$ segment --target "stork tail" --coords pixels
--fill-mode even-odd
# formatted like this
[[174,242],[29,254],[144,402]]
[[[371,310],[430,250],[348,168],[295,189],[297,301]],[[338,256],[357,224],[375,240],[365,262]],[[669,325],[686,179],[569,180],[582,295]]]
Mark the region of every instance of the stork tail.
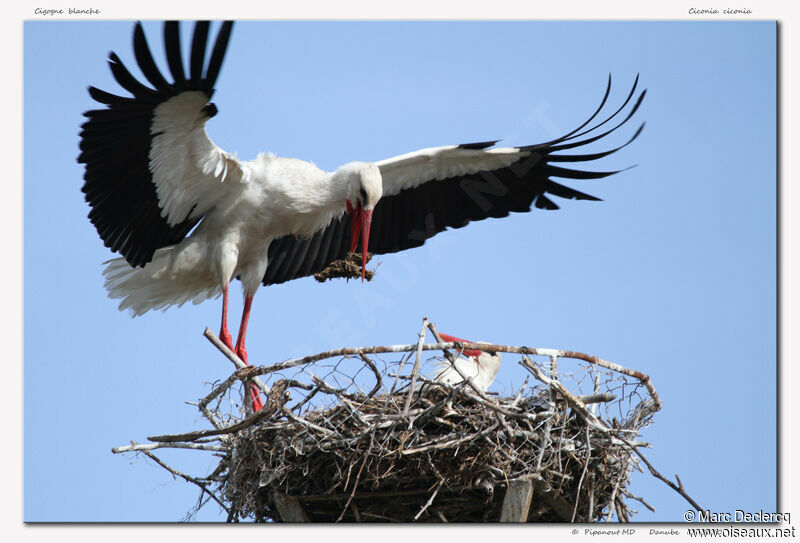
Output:
[[174,305],[180,306],[189,301],[195,305],[209,298],[218,296],[221,292],[220,288],[212,273],[204,267],[175,266],[174,262],[178,252],[178,246],[169,246],[156,251],[152,261],[143,267],[131,267],[124,258],[117,258],[107,261],[103,273],[109,297],[113,299],[121,299],[119,310],[130,309],[134,317],[155,309],[165,309]]

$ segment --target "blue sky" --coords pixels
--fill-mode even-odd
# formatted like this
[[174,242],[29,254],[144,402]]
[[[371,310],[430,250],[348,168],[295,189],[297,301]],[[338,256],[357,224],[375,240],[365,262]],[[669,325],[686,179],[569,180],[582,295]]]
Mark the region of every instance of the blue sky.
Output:
[[[646,456],[664,475],[679,474],[691,496],[713,511],[776,509],[776,122],[775,23],[766,22],[382,22],[241,22],[235,28],[214,99],[220,112],[207,126],[215,143],[247,160],[262,151],[309,160],[328,170],[351,160],[377,160],[424,147],[500,138],[508,145],[537,143],[567,132],[585,120],[602,98],[608,73],[613,73],[612,105],[622,102],[637,72],[648,94],[636,118],[648,124],[637,142],[597,164],[597,169],[635,168],[610,178],[573,184],[604,202],[560,201],[562,210],[515,215],[440,234],[418,249],[384,257],[375,281],[318,284],[310,278],[260,290],[247,336],[250,361],[268,363],[343,346],[414,342],[423,315],[451,334],[502,343],[583,351],[649,373],[665,404],[643,436],[652,446]],[[111,455],[110,448],[153,435],[206,427],[194,407],[184,404],[206,394],[209,382],[227,377],[231,368],[201,336],[204,326],[219,327],[219,300],[132,319],[104,295],[101,263],[111,257],[90,224],[81,190],[83,169],[76,161],[81,112],[94,107],[85,86],[117,91],[104,59],[110,49],[130,63],[132,22],[29,22],[24,26],[24,518],[28,521],[176,521],[193,505],[198,493],[146,459]],[[658,508],[654,514],[641,507],[637,520],[681,522],[687,503],[650,475],[635,473],[630,490]],[[161,456],[187,472],[200,473],[214,465],[213,457],[168,451]],[[493,389],[510,391],[524,379],[522,368],[505,364]],[[158,22],[144,26],[158,60],[163,61]],[[596,151],[625,141],[637,124],[633,123]],[[207,505],[198,520],[221,520],[217,506]],[[232,314],[242,307],[236,285]]]

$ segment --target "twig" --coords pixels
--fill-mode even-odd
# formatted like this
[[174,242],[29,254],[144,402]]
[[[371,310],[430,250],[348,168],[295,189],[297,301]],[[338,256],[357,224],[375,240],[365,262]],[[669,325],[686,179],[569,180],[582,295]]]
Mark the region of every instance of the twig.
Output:
[[618,520],[621,522],[629,522],[629,519],[626,513],[624,507],[623,509],[621,500],[617,497],[614,502],[616,511],[618,516]]
[[[365,492],[355,492],[354,498],[363,500],[366,499],[378,499],[398,497],[414,496],[426,493],[425,489],[415,489],[413,490],[381,491]],[[301,500],[305,503],[328,502],[333,502],[340,501],[350,495],[349,494],[331,494],[311,495],[303,496]]]
[[175,476],[179,476],[185,480],[198,486],[204,494],[206,494],[216,502],[226,513],[230,513],[228,508],[214,493],[209,491],[204,483],[202,483],[195,478],[185,474],[171,467],[162,461],[148,450],[141,450],[141,452],[150,458],[162,467],[171,473]]
[[598,417],[593,413],[574,395],[559,381],[547,377],[543,373],[536,365],[531,363],[527,358],[523,357],[521,364],[532,372],[536,378],[549,387],[556,390],[576,412],[584,418],[588,424],[605,433],[608,429]]
[[489,434],[501,425],[498,421],[487,428],[478,433],[472,434],[455,439],[443,442],[437,442],[424,446],[412,449],[406,449],[401,451],[401,455],[408,455],[420,453],[425,451],[451,447]]
[[312,423],[300,417],[296,416],[284,406],[280,409],[289,419],[302,425],[315,430],[329,436],[335,434],[332,431]]
[[406,417],[409,409],[414,392],[421,361],[422,344],[423,344],[428,326],[428,318],[424,317],[421,329],[419,333],[419,338],[417,346],[416,358],[411,377],[410,385],[410,389],[406,398],[403,410],[403,416]]
[[416,515],[413,520],[416,521],[422,514],[432,503],[438,493],[444,482],[441,478],[435,489],[426,503]]
[[380,373],[372,361],[367,356],[363,354],[359,354],[360,357],[373,373],[376,378],[376,383],[375,385],[366,396],[369,398],[373,397],[375,393],[379,391],[382,386],[382,377]]
[[[618,397],[610,393],[597,393],[590,395],[584,395],[578,396],[575,398],[583,404],[589,404],[604,403],[614,401]],[[594,405],[592,405],[591,412],[595,415]]]
[[355,502],[351,502],[350,506],[353,512],[355,522],[360,523],[362,522],[361,516]]
[[[588,424],[585,429],[586,449],[586,458],[578,483],[575,495],[575,502],[570,523],[574,523],[576,516],[578,507],[580,500],[580,492],[583,481],[588,469],[591,458],[591,447],[589,427]],[[587,520],[591,522],[591,510],[589,517]]]
[[618,521],[622,523],[622,518],[620,517],[619,512],[615,507],[615,501],[618,489],[620,485],[620,481],[617,481],[612,491],[611,496],[609,500],[609,513],[607,519],[606,517],[606,522],[610,522],[612,518],[613,514],[615,510],[617,511]]
[[[553,417],[550,416],[546,418],[544,427],[541,438],[542,443],[537,458],[535,470],[538,473],[541,469],[545,451],[553,437],[551,436]],[[553,389],[549,387],[549,399],[550,405],[547,409],[555,411],[555,397]],[[522,361],[530,363],[526,356],[523,355]]]
[[624,495],[629,498],[640,502],[652,512],[656,512],[655,508],[642,498],[638,496],[633,494],[627,489],[622,491]]
[[358,487],[361,475],[364,468],[369,457],[366,451],[364,455],[364,459],[362,462],[353,485],[351,493],[347,500],[343,509],[339,516],[335,522],[340,522],[344,516],[345,512],[351,503]]
[[201,438],[232,433],[240,431],[274,415],[275,411],[282,405],[283,396],[289,383],[287,380],[279,380],[272,388],[262,409],[256,413],[249,416],[240,422],[227,427],[210,430],[195,431],[182,434],[153,436],[146,439],[157,442],[179,442],[194,441]]
[[203,415],[215,428],[220,429],[224,428],[224,424],[205,406],[200,407],[199,404],[195,404]]
[[185,443],[177,442],[175,443],[161,442],[149,444],[134,444],[127,446],[116,447],[111,449],[111,452],[115,454],[137,451],[147,451],[162,448],[191,449],[220,452],[229,452],[231,447],[209,445],[197,443]]
[[619,434],[616,437],[621,441],[627,445],[629,449],[633,451],[645,464],[652,475],[661,480],[677,492],[698,511],[704,510],[688,495],[678,475],[676,474],[677,485],[662,475],[647,459],[642,453],[627,440]]
[[237,432],[255,424],[260,421],[272,415],[273,413],[262,410],[249,416],[240,422],[227,427],[217,429],[209,430],[194,431],[181,434],[172,434],[146,437],[149,441],[166,443],[185,442],[191,442],[201,438],[228,434]]
[[519,390],[517,395],[512,403],[510,407],[514,408],[518,405],[522,398],[530,376],[526,375],[523,383]]

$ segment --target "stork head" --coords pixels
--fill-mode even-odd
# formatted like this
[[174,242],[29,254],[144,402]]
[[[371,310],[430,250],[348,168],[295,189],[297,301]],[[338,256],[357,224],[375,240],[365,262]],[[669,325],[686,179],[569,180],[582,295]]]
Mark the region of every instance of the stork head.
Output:
[[[476,342],[471,341],[448,335],[449,334],[440,333],[439,335],[444,341],[449,342],[476,343]],[[479,361],[481,355],[484,351],[472,349],[467,349],[461,352],[465,355],[474,358]],[[491,354],[495,354],[492,350]],[[480,343],[486,343],[484,342],[477,342]]]
[[[467,370],[473,380],[473,384],[480,390],[485,392],[489,386],[494,380],[499,370],[501,363],[501,358],[500,353],[492,350],[474,349],[468,349],[461,351],[474,365],[473,367],[467,366],[461,368]],[[445,334],[439,334],[443,341],[452,342],[473,343],[490,345],[490,343],[479,341],[473,342]],[[454,366],[459,366],[457,361]],[[464,360],[462,357],[458,360]]]
[[350,170],[349,196],[346,201],[347,211],[352,218],[350,253],[354,252],[360,235],[362,239],[362,282],[364,281],[370,229],[374,209],[382,195],[382,180],[379,168],[372,163],[352,163],[344,167]]
[[[467,349],[462,351],[463,354],[475,359],[479,366],[483,366],[488,364],[493,365],[499,365],[501,358],[500,352],[489,350]],[[471,341],[440,333],[440,337],[445,341],[450,342],[474,343],[490,345],[491,343],[484,341]]]

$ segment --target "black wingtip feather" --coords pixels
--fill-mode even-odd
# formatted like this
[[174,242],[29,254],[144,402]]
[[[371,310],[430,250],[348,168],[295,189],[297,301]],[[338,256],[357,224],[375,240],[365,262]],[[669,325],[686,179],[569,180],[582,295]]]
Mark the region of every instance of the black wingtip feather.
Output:
[[559,206],[554,202],[542,194],[539,194],[534,204],[537,209],[552,210],[558,210]]
[[225,21],[222,25],[218,33],[215,43],[208,65],[204,79],[206,92],[212,92],[222,64],[228,45],[233,25],[233,21]]
[[139,24],[135,27],[133,40],[134,44],[134,52],[137,62],[145,77],[155,88],[158,91],[164,93],[168,91],[170,86],[164,78],[154,61],[147,42],[142,25]]
[[[115,103],[119,103],[132,99],[123,97],[104,91],[93,86],[88,86],[88,93],[93,100],[105,105],[110,105]],[[91,112],[86,112],[83,116],[87,116]]]
[[119,85],[121,86],[136,98],[142,100],[149,99],[157,96],[157,92],[138,81],[129,71],[116,54],[112,52],[109,56],[109,66],[113,76]]
[[[642,123],[631,138],[623,144],[617,147],[607,151],[589,154],[577,155],[549,155],[548,162],[577,162],[594,161],[617,152],[632,143],[641,133],[646,123]],[[553,147],[552,152],[575,147],[579,145],[584,145],[592,142],[609,133],[610,131],[585,141],[566,145]]]
[[[627,97],[619,107],[618,109],[605,119],[592,127],[579,133],[575,133],[564,139],[564,141],[568,140],[577,139],[598,129],[616,117],[620,112],[624,110],[634,95],[637,87],[639,78],[637,73],[637,75]],[[641,102],[642,96],[641,96],[626,119],[616,126],[622,126],[638,108],[638,104]],[[613,131],[613,129],[603,134],[604,135]]]
[[195,25],[192,42],[190,61],[190,76],[192,85],[200,87],[203,77],[203,69],[205,61],[205,51],[210,21],[198,21]]
[[179,23],[176,21],[167,21],[164,26],[164,42],[165,52],[169,68],[174,81],[174,85],[178,91],[186,88],[186,79],[181,52]]

